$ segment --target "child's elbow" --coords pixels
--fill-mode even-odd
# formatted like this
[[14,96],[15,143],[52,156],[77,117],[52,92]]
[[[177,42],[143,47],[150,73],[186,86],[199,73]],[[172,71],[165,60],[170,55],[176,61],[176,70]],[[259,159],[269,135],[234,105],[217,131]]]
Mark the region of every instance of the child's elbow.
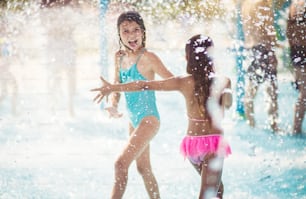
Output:
[[231,108],[233,102],[232,95],[230,94],[224,94],[222,98],[222,102],[223,106],[227,109]]

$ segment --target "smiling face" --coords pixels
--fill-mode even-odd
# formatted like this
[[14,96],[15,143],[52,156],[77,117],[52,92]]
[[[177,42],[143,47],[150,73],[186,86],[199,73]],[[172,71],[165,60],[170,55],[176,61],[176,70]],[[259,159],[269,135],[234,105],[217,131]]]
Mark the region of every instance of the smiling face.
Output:
[[144,47],[143,42],[144,34],[144,30],[141,29],[140,25],[138,25],[135,21],[131,21],[125,20],[127,21],[123,21],[119,26],[119,34],[121,41],[126,48],[133,50],[131,51],[135,51],[143,47]]

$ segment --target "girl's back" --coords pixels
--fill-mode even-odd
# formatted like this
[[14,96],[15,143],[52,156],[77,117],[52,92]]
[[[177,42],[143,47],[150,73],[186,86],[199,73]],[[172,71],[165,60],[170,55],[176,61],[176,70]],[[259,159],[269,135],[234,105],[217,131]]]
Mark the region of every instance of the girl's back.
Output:
[[204,109],[204,112],[200,112],[201,108],[199,104],[194,91],[195,89],[195,82],[192,76],[188,76],[181,79],[181,93],[185,96],[187,112],[187,116],[189,120],[188,130],[187,134],[195,136],[197,135],[218,134],[222,134],[222,128],[217,124],[223,117],[223,111],[225,107],[230,107],[232,102],[231,96],[229,96],[230,93],[224,92],[228,88],[230,88],[230,79],[223,77],[213,78],[213,83],[210,88],[210,95],[207,104]]

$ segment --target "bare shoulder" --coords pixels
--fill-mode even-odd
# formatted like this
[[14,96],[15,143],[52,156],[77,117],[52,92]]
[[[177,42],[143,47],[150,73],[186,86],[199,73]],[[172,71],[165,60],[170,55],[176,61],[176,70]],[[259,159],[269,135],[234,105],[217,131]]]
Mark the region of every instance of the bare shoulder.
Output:
[[147,70],[151,70],[152,71],[156,74],[165,79],[166,78],[172,77],[173,75],[167,68],[163,63],[161,59],[158,56],[158,55],[153,52],[149,51],[145,51],[145,54],[142,64],[146,66]]
[[144,57],[147,61],[152,62],[159,62],[160,60],[160,59],[157,54],[152,51],[148,50],[147,49],[144,53]]

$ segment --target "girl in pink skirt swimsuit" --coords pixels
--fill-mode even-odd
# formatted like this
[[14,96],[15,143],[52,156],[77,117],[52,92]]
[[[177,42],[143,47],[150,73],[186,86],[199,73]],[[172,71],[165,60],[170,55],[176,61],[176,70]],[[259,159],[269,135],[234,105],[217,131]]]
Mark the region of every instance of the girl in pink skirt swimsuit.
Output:
[[231,149],[229,145],[223,137],[223,130],[220,124],[223,118],[224,109],[230,107],[232,103],[231,82],[229,78],[225,77],[217,76],[214,71],[213,61],[211,55],[213,48],[213,42],[211,38],[201,35],[196,35],[187,41],[185,49],[187,64],[187,75],[169,78],[169,79],[157,81],[140,81],[123,84],[110,84],[101,77],[102,83],[102,87],[91,90],[100,92],[93,100],[99,102],[106,96],[115,91],[120,92],[147,90],[153,90],[172,91],[176,90],[182,93],[186,101],[186,105],[189,121],[187,135],[183,138],[180,148],[182,155],[186,158],[188,158],[201,177],[201,186],[199,195],[199,199],[223,198],[223,184],[221,178],[224,158],[231,153]]

